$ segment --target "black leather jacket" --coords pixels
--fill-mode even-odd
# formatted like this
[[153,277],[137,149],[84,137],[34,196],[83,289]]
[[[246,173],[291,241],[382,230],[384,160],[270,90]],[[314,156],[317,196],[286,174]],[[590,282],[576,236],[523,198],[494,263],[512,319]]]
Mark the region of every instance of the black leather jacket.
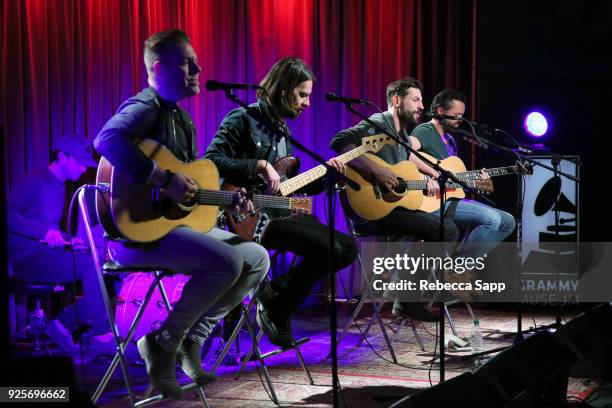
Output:
[[[255,182],[257,171],[256,167],[257,161],[262,159],[272,163],[281,158],[292,154],[292,146],[290,141],[285,138],[280,139],[260,123],[255,117],[259,115],[265,116],[276,126],[282,127],[290,135],[289,129],[282,123],[272,119],[269,105],[262,101],[249,105],[252,115],[243,108],[234,109],[223,120],[215,136],[209,145],[203,158],[212,160],[218,168],[221,177],[229,180],[239,185],[249,185]],[[322,191],[323,184],[319,179],[319,182],[312,183],[299,191],[301,193],[316,194]]]

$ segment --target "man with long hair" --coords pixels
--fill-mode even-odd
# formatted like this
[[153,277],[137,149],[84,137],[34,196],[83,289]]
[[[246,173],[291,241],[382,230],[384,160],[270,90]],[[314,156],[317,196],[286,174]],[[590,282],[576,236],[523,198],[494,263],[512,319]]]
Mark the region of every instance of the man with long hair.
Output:
[[[277,61],[261,82],[257,102],[249,106],[250,112],[242,108],[235,109],[225,117],[204,156],[216,163],[221,176],[238,185],[251,185],[260,179],[264,180],[270,193],[275,193],[279,190],[280,177],[273,164],[279,159],[292,154],[291,133],[286,123],[286,119],[296,119],[309,105],[315,76],[307,65],[301,59],[290,57]],[[306,298],[314,286],[320,279],[328,276],[331,252],[329,244],[328,228],[311,216],[281,217],[271,211],[261,218],[265,228],[260,242],[266,248],[291,252],[302,257],[301,261],[287,272],[273,280],[260,294],[260,301],[257,313],[257,319],[272,343],[284,348],[290,347],[295,341],[291,332],[290,320],[293,312]],[[356,257],[356,245],[353,239],[336,231],[333,253],[333,273],[350,265]],[[300,191],[313,195],[324,190],[324,182],[320,179]],[[339,171],[344,172],[345,166],[333,158],[328,163]],[[256,118],[264,116],[266,124]]]

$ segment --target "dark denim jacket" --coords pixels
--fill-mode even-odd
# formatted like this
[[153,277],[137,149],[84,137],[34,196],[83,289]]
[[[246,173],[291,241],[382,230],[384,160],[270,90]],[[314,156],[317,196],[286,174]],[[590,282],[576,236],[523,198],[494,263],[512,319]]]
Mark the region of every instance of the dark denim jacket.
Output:
[[[167,147],[181,160],[186,162],[195,160],[198,156],[194,124],[189,115],[175,104],[170,104],[160,98],[159,94],[152,88],[147,88],[122,103],[117,112],[104,126],[95,139],[94,144],[95,149],[120,171],[126,173],[133,181],[144,183],[149,177],[153,169],[153,162],[142,153],[136,146],[134,141],[144,138],[154,139]],[[177,140],[184,135],[187,145],[182,149],[177,144]]]
[[[292,146],[290,140],[280,139],[257,121],[256,116],[261,115],[271,119],[270,107],[267,103],[260,101],[249,106],[253,114],[249,114],[244,108],[233,109],[223,120],[215,136],[209,145],[203,158],[212,160],[218,168],[221,176],[239,185],[250,185],[257,181],[256,170],[257,161],[263,159],[273,164],[278,159],[292,154]],[[298,193],[311,194],[317,194],[323,190],[322,179],[301,189]],[[283,124],[273,120],[274,125],[285,128],[285,132],[291,136],[289,129]],[[289,174],[290,178],[296,174]]]
[[[264,159],[273,164],[279,157],[279,149],[286,152],[283,157],[291,154],[292,150],[291,143],[287,140],[280,140],[263,126],[243,108],[238,108],[233,110],[224,118],[217,131],[215,136],[207,148],[203,158],[212,160],[218,167],[221,177],[228,179],[240,184],[249,184],[255,181],[257,160]],[[268,104],[260,101],[249,106],[254,114],[271,117]],[[281,125],[273,121],[277,125]]]

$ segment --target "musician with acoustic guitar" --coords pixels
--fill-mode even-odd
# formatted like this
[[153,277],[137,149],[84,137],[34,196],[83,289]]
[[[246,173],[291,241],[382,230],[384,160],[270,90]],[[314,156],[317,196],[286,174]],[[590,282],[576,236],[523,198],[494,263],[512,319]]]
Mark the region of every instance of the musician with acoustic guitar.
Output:
[[[289,139],[291,133],[285,121],[299,116],[310,104],[310,98],[315,78],[310,68],[301,59],[290,57],[276,62],[261,82],[257,102],[249,106],[249,113],[243,108],[234,109],[225,117],[204,156],[216,164],[222,177],[234,184],[245,186],[252,186],[262,180],[269,193],[283,194],[284,177],[290,178],[296,174],[296,168],[286,168],[286,164],[291,162],[292,145]],[[261,236],[261,242],[266,248],[292,252],[302,257],[300,262],[286,273],[276,278],[260,294],[257,315],[258,321],[272,343],[284,348],[290,347],[295,341],[291,332],[290,319],[293,312],[306,298],[318,280],[327,276],[330,255],[328,227],[311,216],[282,217],[279,213],[261,212],[256,233]],[[357,255],[356,245],[352,238],[337,232],[335,238],[334,259],[334,272],[339,271],[352,263]],[[323,191],[322,179],[318,171],[312,178],[313,182],[305,186],[297,192],[315,194]],[[331,159],[328,164],[343,173],[346,167],[340,159]],[[277,132],[267,127],[258,117],[264,117]]]
[[[119,189],[120,197],[111,197],[112,209],[110,218],[118,224],[125,223],[146,227],[153,218],[171,227],[159,234],[159,228],[148,233],[131,228],[127,238],[106,230],[111,236],[108,246],[111,259],[123,266],[157,267],[192,276],[184,287],[180,298],[160,328],[142,337],[138,342],[138,350],[145,363],[152,383],[167,397],[179,399],[184,395],[176,377],[175,365],[178,360],[184,372],[200,385],[213,381],[216,377],[202,370],[201,346],[218,320],[235,307],[263,279],[269,268],[269,256],[263,247],[251,241],[246,241],[222,229],[200,230],[197,213],[199,205],[211,197],[210,191],[201,188],[219,187],[203,185],[208,182],[201,174],[184,172],[191,166],[179,162],[194,162],[197,158],[195,129],[189,115],[179,107],[179,102],[199,93],[199,67],[196,54],[186,34],[178,29],[155,33],[145,42],[144,57],[150,86],[124,102],[116,113],[105,125],[95,140],[95,147],[103,157],[102,164],[110,162],[111,190],[122,179],[133,183],[133,194],[149,189],[150,193],[160,197],[160,206],[167,206],[169,202],[188,215],[183,223],[170,213],[155,217],[159,212],[143,206],[142,213],[121,207],[120,199],[129,196],[130,188]],[[253,206],[243,190],[237,190],[227,204],[247,210]],[[179,159],[162,161],[156,159],[169,156]],[[97,176],[104,176],[104,168],[100,168]],[[192,218],[196,218],[193,228],[189,226]],[[146,242],[147,235],[151,236],[152,242]]]
[[[418,189],[410,190],[410,185],[401,180],[396,172],[406,170],[406,177],[422,178],[413,162],[421,162],[400,145],[392,142],[373,155],[369,153],[351,161],[348,167],[356,172],[349,177],[364,180],[361,190],[353,192],[359,195],[370,194],[371,200],[357,198],[356,204],[363,204],[363,208],[356,207],[355,227],[357,232],[386,235],[409,236],[431,242],[438,241],[439,217],[419,210],[423,193],[433,195],[436,191],[436,182],[432,179],[419,183]],[[412,139],[410,135],[413,128],[421,121],[423,108],[422,97],[422,84],[414,78],[407,77],[388,84],[386,92],[388,107],[386,112],[373,114],[369,119],[390,132],[396,131],[407,144],[411,145]],[[338,152],[348,151],[361,144],[364,137],[377,133],[367,121],[362,122],[335,135],[331,142],[331,147]],[[393,306],[393,312],[396,316],[407,317],[422,321],[436,321],[437,317],[425,304],[402,302],[396,300]],[[459,235],[457,226],[451,221],[445,220],[445,240],[451,242],[456,241]],[[369,218],[368,214],[380,207],[380,212]],[[396,189],[404,190],[395,194]],[[347,195],[351,193],[347,186]]]
[[[465,112],[466,96],[457,90],[447,89],[440,92],[434,97],[430,109],[435,116],[429,122],[421,124],[413,130],[413,148],[418,151],[430,155],[433,159],[442,161],[441,166],[457,175],[457,169],[452,163],[457,163],[466,170],[457,157],[457,147],[451,132],[460,125],[462,116]],[[461,255],[475,255],[470,253],[471,244],[477,243],[479,253],[487,253],[512,233],[516,225],[514,217],[506,212],[473,200],[463,199],[459,200],[451,199],[447,201],[447,209],[451,206],[457,206],[454,210],[454,221],[458,226],[470,230]],[[466,176],[471,173],[465,180],[472,178],[487,180],[492,175],[505,174],[517,172],[513,167],[460,173]],[[431,168],[421,163],[417,163],[417,167],[424,173],[434,175]],[[435,208],[434,215],[439,216],[439,205],[434,204],[428,208]],[[447,119],[443,116],[452,116],[458,119]],[[458,198],[464,197],[463,192]],[[507,169],[502,172],[500,169]]]

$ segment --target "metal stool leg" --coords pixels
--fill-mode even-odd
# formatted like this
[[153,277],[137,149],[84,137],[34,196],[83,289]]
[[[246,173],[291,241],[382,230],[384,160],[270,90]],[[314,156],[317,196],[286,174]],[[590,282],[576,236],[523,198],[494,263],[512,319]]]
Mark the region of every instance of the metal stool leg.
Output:
[[420,347],[421,351],[425,351],[425,348],[421,338],[416,328],[416,327],[415,323],[413,319],[410,319],[409,318],[412,329],[414,335]]
[[112,361],[92,397],[92,400],[95,404],[106,387],[110,379],[114,373],[119,363],[121,363],[122,370],[132,405],[134,407],[135,399],[133,389],[130,378],[127,371],[127,361],[125,357],[125,351],[146,308],[155,288],[155,284],[151,284],[145,296],[145,300],[141,304],[126,336],[123,340],[120,336],[116,324],[112,324],[111,328],[115,337],[117,346],[117,351]]
[[314,385],[315,384],[310,372],[306,364],[302,354],[298,346],[297,346],[293,348],[295,351],[299,361],[307,377],[308,382],[309,381],[310,385]]
[[[381,308],[384,303],[384,299],[379,302],[375,302],[371,286],[371,283],[364,268],[361,254],[357,253],[358,261],[366,287],[366,293],[362,297],[355,310],[353,313],[352,317],[356,322],[357,315],[363,306],[363,305],[368,298],[372,300],[374,315],[369,321],[368,325],[365,331],[362,334],[358,346],[362,343],[369,330],[375,319],[380,327],[386,344],[394,363],[397,363],[397,358],[390,340],[380,313]],[[341,339],[345,336],[351,323],[350,319],[345,326],[341,335],[338,341],[338,345]]]
[[245,309],[243,305],[243,311],[241,316],[235,328],[230,337],[226,343],[221,353],[218,357],[210,372],[214,373],[219,368],[232,345],[234,341],[238,336],[240,331],[244,325],[246,319],[245,315],[249,315],[247,314],[251,307],[251,304],[248,305],[250,306]]
[[256,357],[259,361],[264,375],[264,378],[269,388],[272,401],[278,404],[278,398],[275,392],[275,390],[269,375],[269,372],[260,351],[258,343],[261,338],[263,334],[263,330],[260,329],[256,336],[255,334],[255,330],[253,326],[247,318],[246,324],[252,339],[253,339],[253,344],[247,356],[244,360],[237,377],[239,376],[249,360],[251,356],[254,352]]
[[[121,363],[122,370],[124,374],[124,380],[128,389],[128,394],[130,394],[130,400],[134,406],[135,400],[133,388],[127,369],[127,362],[125,356],[125,350],[132,338],[139,322],[142,317],[157,284],[157,282],[153,282],[150,286],[146,294],[143,302],[140,306],[124,340],[119,335],[117,326],[114,323],[114,319],[111,318],[111,328],[115,337],[117,346],[117,351],[110,365],[93,395],[92,400],[95,404],[106,387],[110,379],[114,373],[119,363]],[[156,276],[156,280],[161,278]]]

